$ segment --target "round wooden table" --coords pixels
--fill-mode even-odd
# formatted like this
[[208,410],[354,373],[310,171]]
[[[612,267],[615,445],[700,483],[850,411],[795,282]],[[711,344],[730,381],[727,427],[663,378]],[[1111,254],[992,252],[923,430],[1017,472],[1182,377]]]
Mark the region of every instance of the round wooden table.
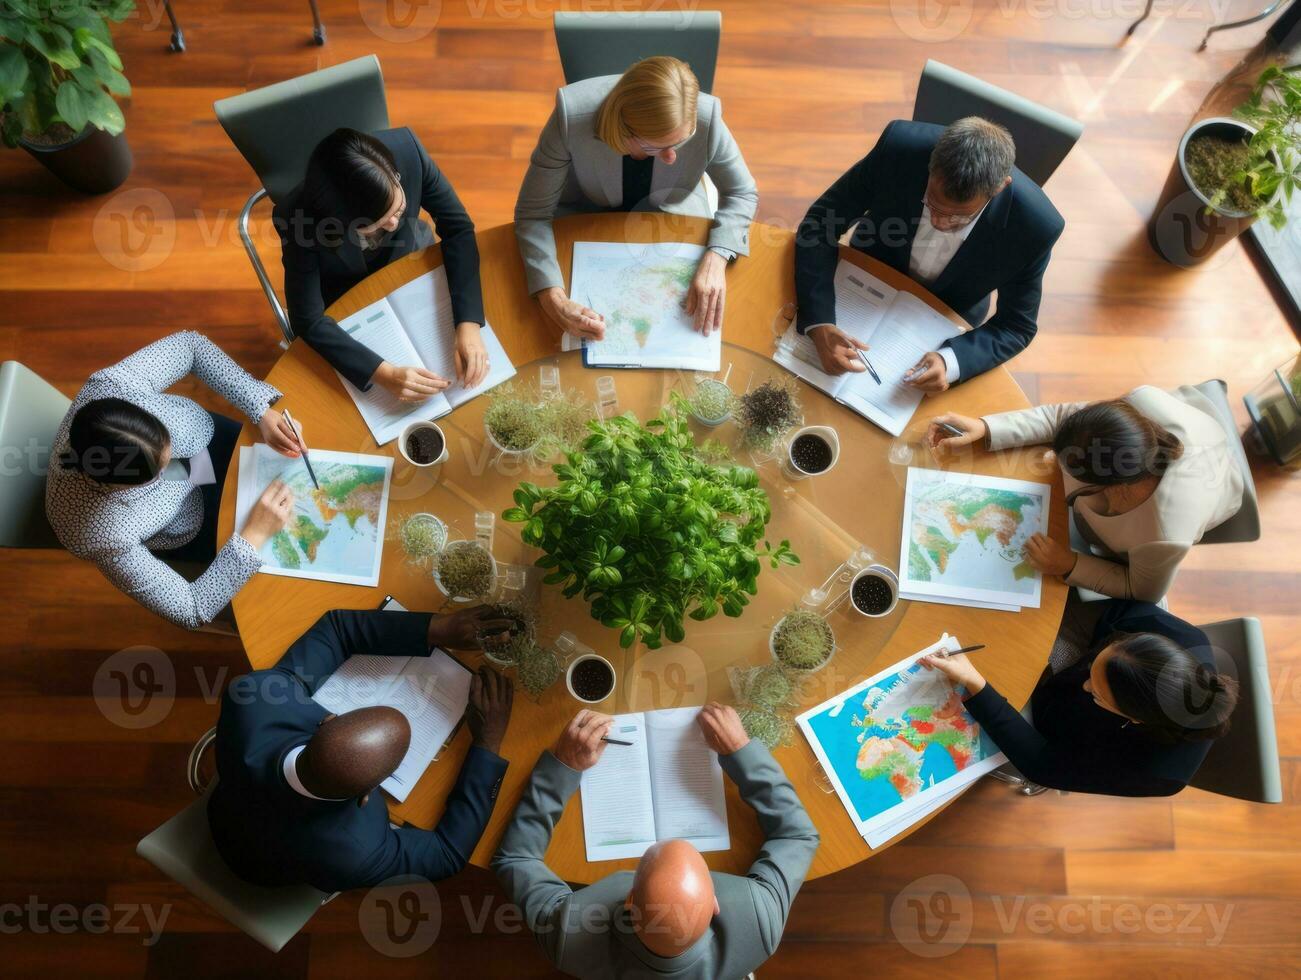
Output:
[[[685,643],[656,650],[618,648],[617,634],[591,619],[585,603],[543,585],[542,640],[565,628],[613,662],[620,677],[614,693],[599,709],[612,713],[733,700],[727,667],[768,662],[768,630],[809,588],[819,585],[860,542],[891,568],[898,565],[905,467],[889,462],[892,437],[812,388],[802,387],[805,421],[835,426],[842,439],[842,457],[831,474],[789,485],[771,463],[759,468],[774,507],[769,539],[790,538],[802,565],[761,572],[758,595],[740,619],[687,620]],[[434,476],[405,464],[393,443],[377,447],[335,372],[307,345],[295,341],[268,375],[304,428],[309,447],[395,456],[380,584],[375,589],[268,575],[254,576],[232,603],[252,667],[269,668],[324,612],[336,608],[374,608],[388,592],[412,609],[437,610],[445,603],[427,570],[409,563],[392,535],[397,521],[417,511],[432,511],[447,520],[455,537],[473,537],[473,513],[492,508],[499,516],[519,478],[548,479],[494,463],[481,425],[487,398],[474,399],[441,420],[452,456]],[[931,643],[943,632],[992,646],[979,663],[986,676],[1013,704],[1025,703],[1046,662],[1065,602],[1066,587],[1057,579],[1045,579],[1041,607],[1015,613],[902,601],[889,617],[871,621],[842,608],[830,616],[838,648],[829,666],[811,675],[802,699],[810,707]],[[786,373],[770,361],[775,329],[785,326],[783,310],[794,301],[792,232],[758,223],[752,227],[751,253],[728,270],[724,357],[735,389]],[[562,382],[591,393],[598,371],[584,370],[574,354],[558,355],[558,336],[529,297],[512,225],[489,229],[478,236],[486,315],[524,381],[538,378],[533,362],[545,358],[561,367]],[[502,755],[511,761],[492,817],[472,861],[486,867],[539,754],[551,745],[578,707],[561,681],[535,702],[518,692]],[[835,793],[826,792],[813,753],[798,732],[790,745],[775,751],[823,838],[809,877],[838,871],[872,855]],[[568,270],[574,241],[706,241],[708,221],[665,214],[599,214],[563,218],[554,225],[560,265]],[[925,401],[902,441],[917,444],[930,416],[950,410],[973,416],[1026,407],[1029,400],[1001,367]],[[436,824],[470,743],[464,728],[401,805],[390,804],[393,817],[425,828]],[[949,464],[967,471],[1054,483],[1051,534],[1066,540],[1066,519],[1058,471],[1040,451],[977,452]],[[576,795],[558,826],[546,859],[554,871],[568,881],[589,882],[636,861],[586,862],[579,802]],[[436,246],[393,263],[351,290],[328,311],[341,319],[442,263]],[[731,850],[704,855],[716,870],[744,874],[762,842],[755,818],[727,780]],[[684,380],[675,372],[615,371],[621,409],[633,408],[643,420]],[[905,276],[844,247],[841,255],[897,287],[914,293],[959,324],[959,318]],[[494,553],[498,560],[527,565],[536,556],[498,516]],[[233,532],[237,469],[231,466],[222,497],[220,540]],[[258,430],[246,424],[240,445],[251,444]],[[462,654],[462,660],[475,667],[482,655]]]

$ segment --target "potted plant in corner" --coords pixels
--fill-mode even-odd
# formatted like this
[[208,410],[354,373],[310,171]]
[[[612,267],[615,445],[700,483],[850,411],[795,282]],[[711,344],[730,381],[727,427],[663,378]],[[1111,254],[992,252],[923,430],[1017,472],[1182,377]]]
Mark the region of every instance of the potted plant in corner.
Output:
[[1278,229],[1286,223],[1286,205],[1301,180],[1301,76],[1272,65],[1261,73],[1248,100],[1234,111],[1236,118],[1214,117],[1197,121],[1182,137],[1174,164],[1149,225],[1149,238],[1156,251],[1173,264],[1188,267],[1200,264],[1262,216]]
[[0,131],[7,146],[22,147],[70,187],[89,193],[103,193],[118,187],[131,172],[132,154],[123,134],[126,121],[114,97],[131,94],[107,24],[120,22],[135,9],[134,0],[6,0],[0,10]]

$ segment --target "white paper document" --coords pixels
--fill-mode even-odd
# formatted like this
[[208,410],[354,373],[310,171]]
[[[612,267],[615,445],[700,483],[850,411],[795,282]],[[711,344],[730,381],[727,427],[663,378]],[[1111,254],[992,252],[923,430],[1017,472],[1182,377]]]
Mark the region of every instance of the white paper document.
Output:
[[408,720],[411,730],[410,747],[394,773],[381,783],[381,788],[400,803],[404,801],[465,714],[473,675],[470,670],[439,649],[434,649],[428,657],[400,657],[377,655],[357,655],[349,657],[318,689],[313,699],[327,709],[338,714],[364,707],[384,705],[400,711]]
[[879,385],[868,371],[831,376],[823,371],[811,337],[798,334],[793,323],[780,340],[773,360],[896,437],[906,428],[924,395],[920,390],[903,383],[903,377],[921,358],[961,332],[957,326],[912,294],[898,290],[847,261],[840,260],[834,279],[838,328],[869,346],[866,355],[882,381]]
[[633,743],[627,746],[608,743],[598,763],[581,775],[581,796],[587,861],[640,857],[648,847],[660,840],[686,839],[702,852],[728,849],[730,845],[722,771],[716,754],[709,749],[697,724],[698,706],[615,716],[615,721],[607,737]]
[[577,349],[581,342],[585,365],[593,367],[634,368],[669,368],[713,372],[721,367],[721,329],[704,336],[693,329],[693,317],[685,312],[684,301],[705,247],[684,243],[633,243],[575,242],[569,297],[603,315],[606,333],[602,340],[577,340],[566,334],[562,340],[562,350]]
[[320,487],[313,483],[304,458],[283,457],[265,444],[239,447],[235,528],[243,527],[254,504],[274,479],[283,480],[293,494],[293,513],[289,525],[270,538],[260,550],[262,573],[366,586],[378,585],[393,458],[309,448],[309,458]]
[[486,323],[480,332],[491,364],[487,377],[473,389],[465,389],[455,379],[455,327],[446,272],[441,266],[393,291],[387,296],[338,322],[346,332],[390,363],[399,366],[422,366],[452,382],[446,390],[421,403],[402,403],[377,383],[364,393],[340,376],[345,388],[352,397],[377,444],[382,445],[396,438],[406,426],[415,421],[435,419],[451,412],[454,408],[516,375],[515,369],[491,327]]
[[1025,559],[1024,545],[1033,534],[1046,532],[1052,485],[976,474],[918,468],[908,468],[901,540],[899,594],[908,599],[1015,611],[1041,605],[1042,575]]
[[894,836],[1007,759],[961,704],[965,693],[938,671],[923,668],[917,660],[930,653],[961,648],[958,640],[945,634],[939,641],[798,716],[796,721],[857,829],[874,848]]

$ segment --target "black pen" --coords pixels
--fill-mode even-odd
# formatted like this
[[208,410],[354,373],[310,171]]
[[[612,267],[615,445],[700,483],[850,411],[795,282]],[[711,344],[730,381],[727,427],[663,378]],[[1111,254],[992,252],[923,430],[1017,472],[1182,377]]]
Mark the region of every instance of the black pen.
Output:
[[882,385],[882,380],[861,349],[855,348],[857,354],[860,359],[871,376],[878,385]]
[[617,739],[608,737],[602,737],[601,741],[606,743],[627,746],[633,746],[632,742]]
[[964,647],[954,651],[940,651],[932,656],[939,658],[947,658],[961,654],[965,654],[984,649],[986,645],[982,644],[977,644]]
[[292,418],[286,408],[282,414],[293,432],[307,470],[315,488],[319,490],[320,486],[309,459],[307,450],[302,442]]

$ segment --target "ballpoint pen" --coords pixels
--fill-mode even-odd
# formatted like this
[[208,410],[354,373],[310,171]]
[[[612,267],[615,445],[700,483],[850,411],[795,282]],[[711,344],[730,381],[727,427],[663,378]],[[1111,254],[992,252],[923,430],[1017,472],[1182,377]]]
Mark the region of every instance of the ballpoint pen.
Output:
[[938,421],[934,424],[942,431],[952,436],[960,437],[966,435],[965,431],[949,423]]
[[880,376],[868,360],[865,354],[861,349],[855,348],[856,353],[859,358],[878,386],[882,384]]
[[309,459],[308,452],[299,435],[298,430],[287,408],[282,414],[294,433],[296,443],[297,443],[308,472],[315,488],[319,490],[320,485]]
[[602,736],[601,741],[606,743],[627,746],[631,746],[633,742]]
[[947,658],[961,654],[965,654],[977,651],[985,648],[986,644],[977,644],[950,651],[940,651],[932,655],[937,658]]

